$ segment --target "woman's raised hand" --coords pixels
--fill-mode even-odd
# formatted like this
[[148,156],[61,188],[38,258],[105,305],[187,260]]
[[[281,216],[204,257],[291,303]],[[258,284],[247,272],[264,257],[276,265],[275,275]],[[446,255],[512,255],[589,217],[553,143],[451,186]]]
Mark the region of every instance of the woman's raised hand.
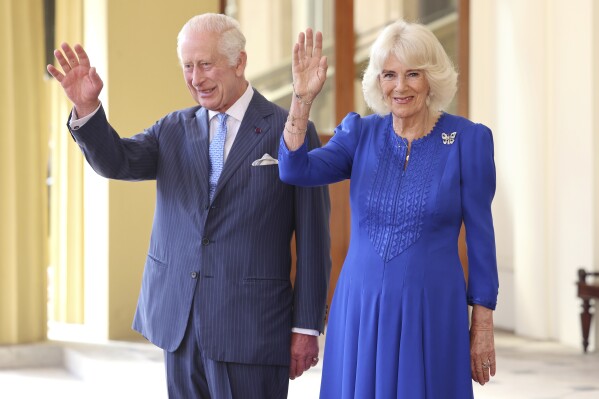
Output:
[[306,105],[311,103],[321,90],[326,79],[326,74],[328,66],[326,56],[322,56],[322,33],[318,32],[314,35],[312,29],[308,28],[305,33],[301,31],[298,36],[298,40],[293,49],[292,68],[294,95],[299,102]]
[[47,65],[48,72],[60,83],[68,97],[74,105],[79,118],[83,117],[93,112],[99,105],[99,95],[103,87],[103,82],[97,73],[95,68],[90,66],[90,61],[85,51],[81,45],[75,45],[73,50],[66,42],[61,45],[62,51],[57,49],[53,52],[62,69],[62,72],[53,65]]

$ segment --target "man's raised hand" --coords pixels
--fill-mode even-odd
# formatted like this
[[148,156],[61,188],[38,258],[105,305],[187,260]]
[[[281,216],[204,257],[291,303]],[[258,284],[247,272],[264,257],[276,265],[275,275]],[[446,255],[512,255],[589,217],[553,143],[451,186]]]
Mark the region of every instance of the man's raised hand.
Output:
[[99,105],[99,95],[103,87],[103,82],[97,73],[95,68],[90,66],[90,62],[86,52],[81,45],[77,44],[72,49],[67,43],[63,43],[60,49],[55,49],[54,54],[62,70],[60,70],[53,65],[48,65],[47,70],[62,86],[67,96],[74,105],[79,118],[83,117],[93,112]]

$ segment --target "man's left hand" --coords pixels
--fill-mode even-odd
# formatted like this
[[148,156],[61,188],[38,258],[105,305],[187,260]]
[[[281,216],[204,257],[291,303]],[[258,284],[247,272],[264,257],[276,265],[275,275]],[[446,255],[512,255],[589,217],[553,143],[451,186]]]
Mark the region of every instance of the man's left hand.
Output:
[[292,333],[291,340],[291,362],[289,372],[289,378],[292,380],[300,376],[311,367],[315,366],[318,362],[319,349],[317,336],[315,336],[298,333]]

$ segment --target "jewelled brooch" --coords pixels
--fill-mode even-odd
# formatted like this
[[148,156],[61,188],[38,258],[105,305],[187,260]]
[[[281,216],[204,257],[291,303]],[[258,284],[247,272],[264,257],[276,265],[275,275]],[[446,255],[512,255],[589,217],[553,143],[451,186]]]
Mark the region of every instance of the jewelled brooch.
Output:
[[443,144],[450,145],[454,143],[456,135],[456,132],[453,132],[449,134],[445,133],[442,133],[442,136]]

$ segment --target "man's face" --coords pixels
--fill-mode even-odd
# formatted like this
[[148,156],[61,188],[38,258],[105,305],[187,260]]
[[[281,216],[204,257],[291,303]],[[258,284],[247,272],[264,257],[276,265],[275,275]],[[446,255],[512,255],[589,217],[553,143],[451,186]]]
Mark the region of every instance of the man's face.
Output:
[[181,62],[185,81],[192,96],[196,102],[207,109],[219,112],[224,112],[243,94],[247,86],[244,76],[244,71],[246,64],[246,55],[243,51],[234,66],[230,66],[228,60],[218,52],[218,34],[210,32],[187,32],[180,43]]

